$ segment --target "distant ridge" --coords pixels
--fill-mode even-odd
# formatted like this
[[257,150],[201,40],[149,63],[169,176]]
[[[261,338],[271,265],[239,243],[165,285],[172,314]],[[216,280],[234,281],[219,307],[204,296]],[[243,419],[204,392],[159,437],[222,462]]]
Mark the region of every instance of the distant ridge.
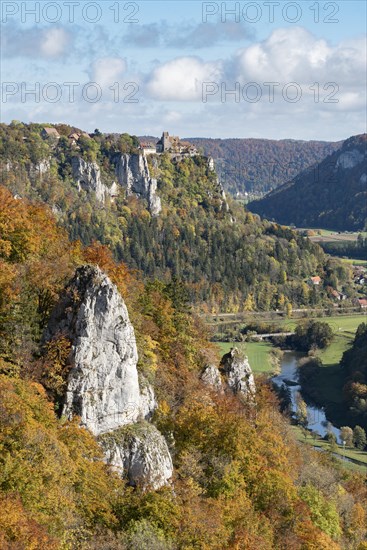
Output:
[[234,196],[247,193],[253,196],[261,196],[290,180],[302,171],[319,162],[342,146],[343,142],[308,141],[289,139],[278,140],[251,138],[216,139],[204,138],[185,138],[198,148],[203,150],[205,155],[213,157],[216,164],[216,168],[224,188]]
[[341,149],[331,154],[321,162],[304,171],[260,200],[251,202],[248,207],[251,211],[269,219],[286,225],[294,224],[301,227],[318,227],[327,229],[348,230],[362,230],[365,226],[367,214],[367,175],[366,156],[367,134],[362,134],[350,138],[345,141]]

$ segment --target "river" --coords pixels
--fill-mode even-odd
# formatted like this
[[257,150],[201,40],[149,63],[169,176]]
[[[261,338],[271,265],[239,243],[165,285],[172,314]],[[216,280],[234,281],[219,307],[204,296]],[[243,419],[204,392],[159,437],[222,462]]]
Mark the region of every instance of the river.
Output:
[[[304,354],[291,351],[285,351],[281,360],[281,373],[272,379],[277,386],[281,386],[284,384],[288,385],[291,395],[293,412],[296,412],[296,398],[301,389],[301,387],[298,382],[297,367],[298,360],[304,356]],[[327,420],[323,409],[309,404],[307,404],[308,428],[316,432],[322,437],[326,435],[331,430],[339,440],[340,430],[334,426]]]

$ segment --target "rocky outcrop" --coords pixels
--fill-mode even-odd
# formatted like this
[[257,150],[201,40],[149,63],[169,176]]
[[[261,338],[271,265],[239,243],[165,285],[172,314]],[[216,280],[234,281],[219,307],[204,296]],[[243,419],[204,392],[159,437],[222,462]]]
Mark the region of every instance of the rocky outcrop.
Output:
[[29,170],[28,170],[30,178],[41,177],[49,171],[51,166],[50,161],[50,159],[45,159],[38,162],[39,163],[31,164],[29,166]]
[[63,414],[70,418],[75,415],[80,416],[82,424],[96,435],[118,428],[123,425],[136,421],[141,413],[141,397],[136,366],[138,358],[134,330],[130,322],[126,306],[117,289],[105,274],[97,267],[85,266],[78,269],[63,298],[52,315],[48,329],[47,340],[62,332],[72,343],[71,370],[69,376]]
[[219,370],[217,366],[213,365],[207,365],[201,375],[201,379],[206,385],[211,387],[218,391],[222,391],[223,387],[221,375]]
[[140,398],[140,412],[142,417],[146,419],[150,419],[158,405],[155,396],[154,391],[152,387],[144,378],[140,376],[139,378]]
[[243,395],[248,399],[253,399],[256,392],[256,387],[252,371],[247,358],[240,353],[237,348],[232,348],[231,351],[223,356],[220,365],[220,371],[225,377],[227,384],[231,391],[235,394],[239,393]]
[[94,192],[98,201],[104,203],[107,197],[113,198],[118,195],[118,186],[114,181],[110,188],[102,182],[101,177],[100,168],[98,164],[94,162],[88,162],[79,157],[73,157],[71,162],[72,172],[72,176],[77,186],[79,191],[83,190],[87,192]]
[[134,194],[146,200],[148,204],[149,211],[153,216],[157,216],[161,210],[161,200],[157,193],[157,180],[150,177],[149,169],[146,156],[141,154],[123,154],[115,157],[114,161],[115,165],[116,174],[119,184],[125,188],[127,196]]
[[351,169],[357,166],[363,162],[365,158],[365,154],[361,151],[357,149],[351,149],[341,153],[337,159],[336,164],[336,168],[340,167],[345,170]]
[[76,273],[51,316],[45,338],[46,342],[61,334],[70,340],[72,347],[70,358],[70,368],[62,412],[68,419],[79,415],[82,425],[88,429],[96,436],[121,430],[125,426],[129,426],[129,430],[120,433],[130,434],[128,438],[124,437],[121,449],[116,444],[106,457],[111,464],[122,471],[126,471],[130,481],[134,482],[136,476],[136,483],[148,479],[148,484],[156,488],[165,482],[172,474],[172,463],[164,438],[154,427],[143,421],[144,430],[139,430],[139,438],[135,439],[130,435],[134,433],[133,425],[146,419],[150,419],[157,405],[153,389],[143,377],[139,378],[137,368],[138,356],[134,330],[129,318],[126,306],[116,287],[98,267],[84,266],[77,269]]
[[108,463],[123,477],[127,477],[131,486],[140,485],[154,489],[157,489],[165,485],[172,476],[173,468],[171,456],[166,442],[163,436],[153,425],[146,422],[141,422],[121,429],[105,435],[100,438],[100,443],[103,449]]
[[[220,195],[222,199],[222,209],[223,207],[226,212],[229,212],[229,206],[227,200],[225,191],[222,184],[217,175],[217,180],[218,192]],[[213,158],[209,156],[208,161],[208,167],[210,171],[215,172],[215,163]]]
[[[30,179],[40,178],[49,171],[51,166],[51,162],[50,158],[47,158],[35,163],[30,162],[26,164],[26,170],[28,175]],[[9,160],[1,164],[1,170],[8,172],[19,172],[23,167],[17,162],[13,162]]]

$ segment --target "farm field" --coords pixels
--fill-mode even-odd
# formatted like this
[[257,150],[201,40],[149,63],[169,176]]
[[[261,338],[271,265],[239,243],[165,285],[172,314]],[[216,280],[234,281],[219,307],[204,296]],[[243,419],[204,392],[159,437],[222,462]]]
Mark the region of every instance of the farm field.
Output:
[[[333,330],[334,336],[332,343],[324,350],[319,351],[318,355],[326,368],[339,363],[344,351],[347,349],[354,339],[354,335],[360,323],[367,322],[367,315],[352,315],[350,316],[317,317],[312,320],[327,322]],[[269,372],[272,370],[268,355],[272,348],[271,344],[267,342],[248,342],[244,343],[238,342],[217,342],[220,349],[223,354],[228,352],[230,348],[236,346],[244,350],[249,359],[253,364],[253,370],[257,372]],[[277,327],[281,327],[286,332],[295,330],[296,327],[300,320],[285,319],[273,321],[265,321]],[[244,321],[238,324],[244,324]]]
[[213,319],[209,324],[213,327],[227,324],[232,325],[237,324],[239,329],[247,323],[254,323],[252,322],[265,323],[271,325],[276,329],[281,328],[284,332],[293,331],[299,322],[310,320],[315,320],[329,323],[335,333],[352,331],[354,333],[360,323],[367,322],[367,313],[365,314],[360,314],[328,316],[322,316],[306,318],[286,319],[279,317],[275,319],[270,317],[255,318],[252,314],[245,314],[239,318],[236,319],[234,315],[219,316]]
[[[343,333],[352,333],[352,337],[353,336],[359,324],[367,320],[367,315],[366,314],[362,315],[336,316],[328,316],[318,317],[312,318],[312,320],[326,322],[331,326],[335,335],[339,335]],[[279,324],[290,330],[294,330],[296,326],[301,320],[297,319],[297,320],[288,319],[280,322]],[[306,321],[309,319],[305,319]]]
[[367,232],[341,232],[333,230],[329,230],[316,228],[297,228],[297,231],[301,233],[308,232],[312,232],[308,237],[311,241],[316,242],[344,242],[348,241],[353,242],[357,241],[358,235],[361,234],[365,237],[367,236]]
[[359,324],[367,320],[366,316],[352,316],[343,318],[331,318],[323,320],[329,323],[333,330],[334,334],[333,340],[329,346],[323,350],[318,350],[317,355],[321,360],[323,368],[320,372],[318,378],[318,385],[323,402],[333,403],[335,408],[342,403],[342,393],[343,377],[339,365],[341,359],[343,354],[352,344],[354,336]]
[[337,425],[342,423],[344,413],[342,388],[344,383],[343,375],[339,365],[341,359],[344,352],[349,348],[353,341],[355,333],[359,324],[367,320],[366,316],[352,316],[341,319],[334,319],[331,325],[334,332],[334,337],[332,343],[326,348],[316,353],[322,362],[322,367],[319,371],[317,378],[317,384],[319,399],[325,405],[329,415]]
[[342,257],[337,259],[340,260],[345,263],[356,266],[367,266],[367,260],[359,259],[344,258]]

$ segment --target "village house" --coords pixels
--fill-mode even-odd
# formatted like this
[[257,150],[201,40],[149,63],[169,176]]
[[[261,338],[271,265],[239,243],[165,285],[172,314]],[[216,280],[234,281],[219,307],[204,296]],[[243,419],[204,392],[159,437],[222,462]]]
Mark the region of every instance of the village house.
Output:
[[82,136],[88,139],[90,139],[90,135],[84,132],[71,132],[73,133],[69,134],[68,138],[71,144],[72,145],[76,145],[79,140]]
[[338,291],[338,290],[331,288],[333,287],[328,287],[327,290],[328,294],[333,298],[339,301],[342,301],[346,299],[347,298],[346,294],[343,293]]
[[141,142],[140,144],[140,148],[143,152],[145,155],[154,154],[156,153],[156,147],[153,143],[147,142]]
[[367,298],[358,298],[357,301],[357,305],[359,305],[362,309],[366,309],[367,307]]
[[361,285],[363,286],[366,282],[366,277],[364,273],[361,273],[356,276],[355,276],[354,280],[355,284]]
[[319,276],[313,276],[315,277],[310,277],[309,281],[308,281],[310,285],[316,286],[320,285],[322,280],[321,279]]
[[68,136],[69,142],[70,140],[71,145],[76,145],[77,142],[79,138],[79,135],[76,133],[72,133]]
[[60,137],[60,135],[56,129],[52,127],[44,127],[42,131],[41,130],[41,135],[43,139],[52,138],[59,139]]

